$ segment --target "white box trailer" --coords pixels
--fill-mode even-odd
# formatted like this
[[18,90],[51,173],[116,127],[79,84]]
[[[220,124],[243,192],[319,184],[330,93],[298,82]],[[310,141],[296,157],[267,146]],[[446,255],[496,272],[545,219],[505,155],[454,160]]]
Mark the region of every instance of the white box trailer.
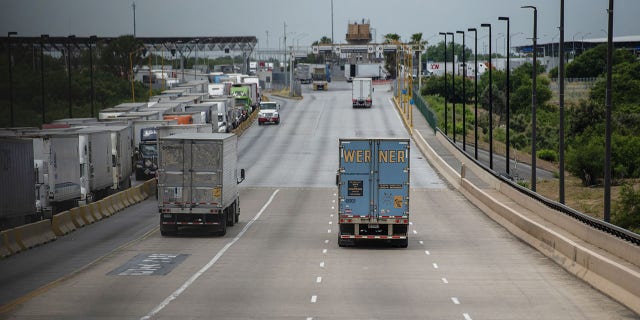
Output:
[[[237,166],[237,138],[236,134],[216,133],[185,133],[159,138],[158,199],[158,207],[160,215],[160,230],[162,235],[171,235],[180,231],[179,227],[198,227],[210,232],[220,235],[226,234],[227,226],[233,226],[239,219],[240,210],[239,205],[238,177]],[[241,170],[240,179],[244,179],[244,170]]]
[[185,112],[191,112],[200,111],[204,113],[205,119],[205,123],[210,123],[212,126],[213,132],[218,132],[218,106],[219,102],[202,102],[197,104],[192,104],[185,106]]
[[183,133],[212,133],[212,128],[210,124],[191,124],[187,125],[167,125],[158,127],[157,134],[158,139],[172,135]]
[[37,210],[45,217],[49,217],[59,209],[72,206],[81,198],[80,171],[79,144],[79,137],[75,128],[64,130],[44,130],[25,132],[25,137],[31,138],[33,142],[34,165],[36,172],[36,183],[35,187],[36,205]]
[[77,130],[79,137],[80,180],[81,192],[81,202],[88,203],[108,195],[110,189],[113,184],[113,173],[111,149],[111,134],[109,130],[105,128],[95,127],[89,127]]
[[27,223],[36,212],[36,200],[34,190],[35,180],[33,140],[28,138],[0,137],[0,155],[2,155],[2,170],[0,170],[0,197],[0,230],[11,228]]
[[132,162],[133,152],[133,127],[131,126],[115,125],[117,126],[105,126],[110,132],[111,143],[112,175],[113,179],[111,188],[115,190],[123,190],[129,188],[131,185],[131,176],[133,168]]
[[352,107],[359,107],[372,108],[372,95],[373,91],[372,80],[371,78],[353,78],[352,83]]
[[147,128],[159,127],[166,125],[177,124],[177,120],[137,120],[133,122],[134,143],[133,141],[134,148],[140,144],[141,140],[141,130]]

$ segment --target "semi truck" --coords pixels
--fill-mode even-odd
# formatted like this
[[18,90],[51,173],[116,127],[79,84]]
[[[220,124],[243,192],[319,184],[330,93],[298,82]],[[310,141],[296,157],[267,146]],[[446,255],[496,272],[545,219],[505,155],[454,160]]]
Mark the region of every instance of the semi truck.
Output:
[[372,80],[371,78],[354,78],[352,82],[352,104],[353,108],[360,107],[372,108],[372,95],[373,91]]
[[310,66],[309,64],[301,63],[299,64],[298,64],[295,70],[296,70],[296,79],[300,81],[301,84],[307,84],[312,83],[311,71]]
[[317,91],[321,90],[326,91],[328,90],[328,72],[325,67],[315,67],[313,68],[312,77],[313,82],[312,80],[313,91]]
[[348,82],[352,81],[355,78],[361,77],[371,78],[375,80],[381,79],[385,77],[383,69],[382,64],[378,63],[361,63],[357,64],[345,64],[345,76]]
[[378,139],[354,138],[352,139],[339,139],[339,167],[336,179],[338,187],[338,220],[339,228],[338,243],[340,247],[356,245],[356,241],[362,239],[369,239],[373,241],[385,241],[405,249],[408,245],[409,207],[410,168],[409,164],[410,141],[405,138],[390,138]]
[[227,231],[227,226],[232,226],[239,221],[240,210],[238,184],[244,180],[245,171],[241,168],[239,179],[237,169],[237,135],[228,133],[183,133],[159,138],[158,199],[158,208],[160,216],[160,231],[163,236],[173,235],[179,232],[182,227],[198,227],[208,232],[223,236]]

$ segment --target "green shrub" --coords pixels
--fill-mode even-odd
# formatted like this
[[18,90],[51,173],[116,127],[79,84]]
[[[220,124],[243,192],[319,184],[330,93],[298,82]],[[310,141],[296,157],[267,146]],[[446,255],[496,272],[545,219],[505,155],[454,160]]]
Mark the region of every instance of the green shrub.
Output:
[[546,161],[555,162],[558,160],[558,155],[556,151],[554,150],[546,149],[542,149],[537,152],[537,156],[538,158]]

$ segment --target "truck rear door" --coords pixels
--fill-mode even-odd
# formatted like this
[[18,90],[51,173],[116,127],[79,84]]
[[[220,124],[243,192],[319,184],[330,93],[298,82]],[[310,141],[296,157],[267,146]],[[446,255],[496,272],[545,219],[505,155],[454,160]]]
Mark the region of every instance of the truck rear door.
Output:
[[399,140],[377,140],[376,144],[376,158],[375,165],[376,179],[374,180],[376,193],[374,201],[377,205],[378,218],[396,218],[408,215],[409,177],[409,144],[408,140]]
[[372,164],[372,155],[374,151],[374,145],[372,141],[364,139],[362,140],[340,140],[339,179],[339,193],[341,197],[339,204],[339,214],[355,217],[368,218],[372,218],[372,212],[375,212],[375,208],[373,190],[373,174],[374,168]]

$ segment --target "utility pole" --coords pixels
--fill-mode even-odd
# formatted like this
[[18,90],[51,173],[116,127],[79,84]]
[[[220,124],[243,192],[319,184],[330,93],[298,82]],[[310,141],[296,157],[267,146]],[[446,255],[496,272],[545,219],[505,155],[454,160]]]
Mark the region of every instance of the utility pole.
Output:
[[564,28],[564,0],[560,0],[560,23],[559,56],[559,81],[558,79],[559,87],[559,115],[560,119],[559,132],[559,202],[563,204],[565,203],[565,181],[564,164],[565,156],[564,149],[565,151],[564,128],[564,87],[565,73]]
[[136,7],[135,2],[134,0],[132,4],[133,12],[133,33],[135,39],[136,37],[136,18],[135,9]]

